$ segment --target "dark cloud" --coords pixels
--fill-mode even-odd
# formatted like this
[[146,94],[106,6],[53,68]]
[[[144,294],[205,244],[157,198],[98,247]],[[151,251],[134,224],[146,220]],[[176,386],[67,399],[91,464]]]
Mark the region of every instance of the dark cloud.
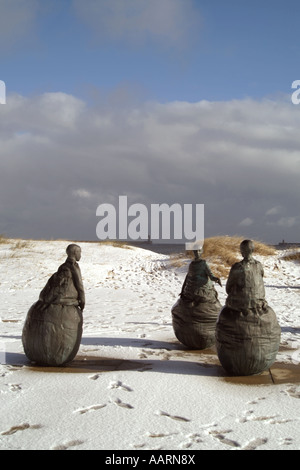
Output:
[[127,195],[129,204],[140,202],[149,206],[153,203],[205,204],[205,236],[217,234],[239,234],[263,239],[275,243],[283,238],[287,240],[298,239],[300,222],[298,210],[300,161],[299,111],[293,104],[248,100],[227,102],[171,103],[166,104],[152,103],[117,108],[106,106],[91,107],[76,97],[62,93],[49,93],[30,98],[13,95],[0,108],[0,172],[1,176],[0,195],[0,233],[18,237],[49,238],[96,239],[96,210],[99,204],[110,203],[117,205],[119,195]]

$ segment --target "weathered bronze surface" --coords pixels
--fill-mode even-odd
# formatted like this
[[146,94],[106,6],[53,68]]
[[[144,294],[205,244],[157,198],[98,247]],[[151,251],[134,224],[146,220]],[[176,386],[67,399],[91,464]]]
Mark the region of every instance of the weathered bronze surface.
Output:
[[22,339],[24,351],[29,360],[41,365],[52,366],[61,366],[73,360],[77,353],[80,345],[82,334],[83,317],[82,312],[85,306],[85,297],[80,268],[78,262],[81,257],[81,250],[78,245],[72,244],[67,247],[67,253],[68,257],[64,264],[61,265],[56,273],[51,276],[44,288],[41,292],[38,301],[32,305],[27,315],[22,334]]
[[214,276],[205,260],[201,258],[202,253],[201,249],[194,252],[194,260],[191,262],[181,291],[180,298],[172,308],[172,322],[175,335],[180,342],[191,349],[205,349],[211,347],[215,342],[215,333],[216,323],[221,307],[216,289],[215,291],[214,282],[218,282],[221,285],[220,279]]
[[216,334],[216,343],[219,360],[226,371],[233,375],[250,375],[259,373],[267,369],[274,363],[280,344],[281,330],[275,313],[265,300],[265,291],[263,279],[264,272],[262,264],[253,258],[254,245],[251,240],[245,240],[241,243],[240,248],[243,260],[232,266],[226,286],[227,297],[225,306],[222,310],[217,323]]

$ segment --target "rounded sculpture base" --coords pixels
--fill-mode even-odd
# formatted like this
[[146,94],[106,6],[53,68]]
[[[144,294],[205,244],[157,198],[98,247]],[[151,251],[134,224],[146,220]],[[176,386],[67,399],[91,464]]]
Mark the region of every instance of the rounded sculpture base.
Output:
[[181,299],[179,299],[173,307],[171,311],[172,313],[172,323],[174,332],[177,339],[184,345],[190,349],[199,350],[206,349],[213,346],[215,343],[215,332],[217,319],[222,306],[217,299],[215,303],[206,302],[202,302],[196,305],[188,304]]
[[48,366],[62,366],[72,361],[75,357],[78,351],[81,342],[83,321],[82,312],[78,307],[74,306],[47,304],[38,300],[30,309],[27,315],[22,334],[22,340],[24,351],[29,360],[39,365]]
[[216,344],[219,360],[225,370],[230,374],[236,376],[244,376],[258,374],[269,368],[274,362],[279,349],[281,332],[276,315],[272,308],[267,305],[262,309],[250,309],[245,312],[241,312],[225,307],[221,311],[217,324],[216,331]]

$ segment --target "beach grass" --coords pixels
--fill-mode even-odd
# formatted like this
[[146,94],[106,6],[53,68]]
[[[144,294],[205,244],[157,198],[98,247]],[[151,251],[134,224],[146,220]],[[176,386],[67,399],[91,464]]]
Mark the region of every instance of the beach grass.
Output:
[[[240,248],[240,244],[244,239],[244,237],[238,236],[214,236],[216,237],[211,237],[204,240],[203,251],[202,257],[207,261],[215,275],[221,277],[227,277],[230,269],[233,264],[241,260]],[[276,251],[275,248],[257,240],[253,240],[254,244],[254,255],[269,256],[274,255]],[[173,266],[179,267],[184,264],[184,259],[188,258],[193,259],[194,255],[192,251],[188,251],[183,254],[177,255],[175,254],[171,256],[171,262]]]
[[290,251],[292,252],[285,253],[282,257],[285,261],[293,261],[300,262],[300,251]]

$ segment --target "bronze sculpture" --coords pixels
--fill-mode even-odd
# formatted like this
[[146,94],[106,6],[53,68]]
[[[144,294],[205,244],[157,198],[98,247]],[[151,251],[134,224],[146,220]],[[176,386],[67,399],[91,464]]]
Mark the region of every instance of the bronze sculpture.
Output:
[[172,308],[172,322],[175,335],[180,342],[191,349],[205,349],[210,347],[215,344],[215,333],[216,323],[221,307],[218,299],[218,295],[213,282],[221,283],[220,279],[213,275],[207,263],[201,256],[203,250],[194,250],[194,260],[191,262],[181,291],[180,298]]
[[72,244],[67,247],[67,259],[50,278],[40,294],[39,299],[30,309],[27,315],[22,334],[22,340],[25,353],[29,360],[40,365],[53,366],[61,366],[73,360],[78,351],[82,335],[82,331],[83,319],[82,312],[85,306],[85,297],[80,268],[78,262],[81,257],[81,249],[77,244]]
[[253,258],[254,244],[251,240],[244,240],[239,247],[244,259],[232,266],[226,285],[227,298],[225,307],[221,311],[217,324],[216,333],[216,343],[219,360],[226,371],[233,375],[251,375],[259,373],[269,368],[275,360],[279,348],[281,332],[276,315],[265,299],[265,289],[263,280],[264,272],[262,264]]

